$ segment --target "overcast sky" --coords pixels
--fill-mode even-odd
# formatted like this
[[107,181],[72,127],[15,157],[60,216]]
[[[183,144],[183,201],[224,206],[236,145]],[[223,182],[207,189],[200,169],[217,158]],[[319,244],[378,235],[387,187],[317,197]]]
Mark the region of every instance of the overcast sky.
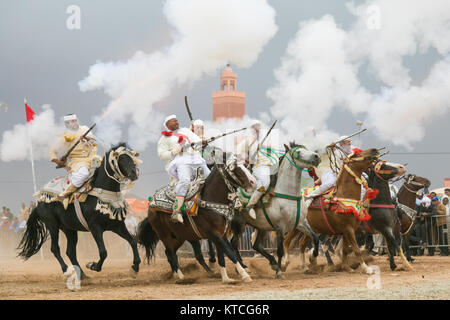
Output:
[[[4,131],[11,130],[16,124],[25,122],[23,98],[27,97],[30,105],[37,113],[41,112],[43,104],[51,104],[58,120],[68,113],[76,113],[82,123],[89,126],[92,122],[110,102],[110,97],[101,90],[81,92],[78,83],[88,76],[90,67],[98,61],[127,61],[138,51],[149,53],[171,45],[172,41],[171,35],[172,29],[163,13],[163,2],[138,0],[116,1],[99,0],[93,1],[39,0],[1,0],[0,6],[0,101],[7,104],[8,112],[4,113],[4,106],[0,107],[0,139]],[[338,26],[346,30],[355,20],[343,1],[325,0],[316,1],[296,0],[272,1],[267,1],[276,11],[275,21],[278,30],[265,46],[255,62],[248,68],[231,67],[238,76],[238,88],[246,93],[246,111],[251,117],[258,117],[261,112],[268,112],[274,103],[266,95],[267,90],[275,84],[274,70],[280,66],[288,44],[297,34],[300,22],[320,18],[327,14],[332,15]],[[444,113],[438,117],[434,117],[427,127],[425,137],[419,142],[413,142],[411,151],[380,139],[370,130],[362,136],[362,147],[377,147],[386,146],[391,152],[387,159],[395,162],[408,163],[408,172],[427,177],[432,181],[432,188],[442,187],[444,177],[450,177],[449,168],[450,154],[416,154],[423,152],[449,152],[447,126],[450,120],[449,113]],[[220,69],[216,74],[203,76],[197,81],[173,87],[162,105],[162,112],[167,115],[175,112],[183,125],[189,125],[183,99],[187,94],[194,117],[210,120],[212,116],[212,92],[219,89]],[[10,207],[16,215],[22,201],[29,202],[33,193],[30,161],[20,161],[0,162],[0,206]],[[146,199],[150,195],[168,179],[163,171],[164,164],[157,157],[155,143],[151,143],[142,154],[143,164],[140,177],[132,193]],[[410,70],[410,75],[414,83],[419,83],[427,76],[438,57],[435,49],[429,49],[422,53],[411,55],[404,59],[404,63]],[[329,128],[341,134],[348,134],[358,130],[356,123],[357,117],[347,110],[335,108],[327,122]],[[63,173],[62,169],[56,170],[53,163],[43,160],[35,161],[38,186]],[[70,5],[77,5],[81,10],[81,30],[69,30],[66,25],[69,14],[65,12]],[[360,80],[367,88],[376,89],[379,83],[368,74],[361,74]],[[160,123],[149,122],[148,125],[162,130]],[[427,106],[423,105],[422,113],[427,113]]]

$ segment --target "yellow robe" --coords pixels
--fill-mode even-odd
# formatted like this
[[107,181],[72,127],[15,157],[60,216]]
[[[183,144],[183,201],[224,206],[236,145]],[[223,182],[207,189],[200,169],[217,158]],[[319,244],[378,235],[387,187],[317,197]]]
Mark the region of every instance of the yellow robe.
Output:
[[[66,163],[66,170],[70,173],[78,171],[83,166],[88,168],[88,171],[91,167],[92,161],[97,154],[97,144],[92,140],[85,142],[81,141],[70,154]],[[78,131],[66,131],[61,133],[57,143],[51,151],[49,160],[62,157],[78,140],[89,128],[86,126],[79,126]],[[96,139],[91,132],[86,136],[92,139]]]

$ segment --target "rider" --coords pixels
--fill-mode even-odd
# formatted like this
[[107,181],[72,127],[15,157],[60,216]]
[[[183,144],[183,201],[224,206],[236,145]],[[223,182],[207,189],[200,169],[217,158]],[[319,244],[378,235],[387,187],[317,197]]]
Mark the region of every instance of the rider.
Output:
[[59,142],[52,148],[50,155],[50,160],[61,166],[64,166],[68,172],[68,175],[70,183],[66,189],[58,197],[68,203],[68,200],[64,199],[69,196],[84,184],[89,177],[92,161],[97,154],[97,146],[94,135],[91,132],[81,139],[80,143],[76,146],[68,156],[67,160],[63,161],[59,159],[58,155],[67,152],[89,129],[88,127],[79,124],[77,116],[74,114],[69,114],[64,117],[64,123],[66,130],[60,134]]
[[[181,213],[181,208],[188,190],[191,179],[195,174],[198,168],[202,168],[205,176],[209,175],[210,171],[206,165],[206,161],[200,155],[199,149],[201,149],[203,140],[194,133],[188,128],[179,128],[179,124],[176,115],[170,115],[164,120],[164,125],[168,130],[162,131],[162,135],[158,142],[158,155],[161,160],[165,160],[169,162],[166,167],[170,176],[178,180],[175,187],[176,201],[175,199],[171,221],[183,223],[183,219]],[[191,147],[189,143],[198,143],[196,147]]]
[[267,191],[270,185],[271,166],[274,165],[267,156],[258,151],[260,147],[261,139],[260,131],[261,129],[261,124],[258,120],[254,120],[251,126],[251,134],[243,139],[237,146],[237,153],[245,162],[247,164],[253,165],[252,173],[256,179],[256,187],[247,205],[249,211],[249,215],[252,219],[256,219],[256,213],[254,209],[259,200]]
[[[318,168],[315,171],[320,178],[314,182],[317,185],[321,185],[316,190],[305,196],[306,205],[309,206],[312,201],[315,197],[320,195],[324,193],[328,190],[336,185],[337,176],[335,172],[331,169],[329,161],[322,161]],[[331,148],[340,150],[344,156],[348,157],[352,153],[354,148],[355,148],[352,144],[350,139],[343,136],[338,140],[343,140],[335,144],[334,142],[329,145]],[[324,157],[328,157],[325,152]]]

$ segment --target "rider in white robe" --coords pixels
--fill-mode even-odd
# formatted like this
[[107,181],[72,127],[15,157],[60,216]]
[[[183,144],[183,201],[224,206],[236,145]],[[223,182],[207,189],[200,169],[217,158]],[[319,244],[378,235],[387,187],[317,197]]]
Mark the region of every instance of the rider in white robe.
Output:
[[[256,219],[256,214],[254,207],[258,202],[262,195],[266,193],[269,188],[270,184],[271,166],[278,165],[271,162],[269,158],[258,151],[261,142],[260,139],[260,131],[261,125],[259,121],[254,121],[251,127],[251,135],[242,140],[237,147],[237,154],[247,163],[254,163],[252,173],[256,180],[256,188],[251,197],[247,205],[249,211],[249,215],[251,218]],[[277,159],[279,158],[275,157],[273,158]]]
[[[205,176],[209,175],[210,171],[207,166],[205,161],[201,156],[200,152],[202,145],[202,140],[188,128],[179,128],[179,124],[175,115],[170,115],[165,120],[164,125],[168,130],[162,132],[162,136],[158,142],[158,154],[161,160],[168,161],[167,169],[171,177],[178,180],[175,187],[176,200],[175,200],[171,219],[175,222],[183,223],[183,219],[181,213],[181,209],[192,178],[194,178],[198,168],[202,168]],[[198,143],[194,148],[189,145],[192,143]]]
[[[315,197],[320,195],[324,193],[328,190],[336,185],[337,176],[335,172],[330,168],[330,162],[326,153],[321,156],[322,160],[319,166],[315,171],[317,175],[320,179],[318,182],[321,186],[305,197],[307,208]],[[333,143],[329,146],[339,149],[345,156],[349,156],[353,151],[351,151],[355,148],[351,143],[351,139],[346,139],[336,144]],[[346,136],[342,136],[339,140],[343,139]],[[340,163],[340,167],[342,167],[342,163]],[[341,162],[341,159],[336,159]]]

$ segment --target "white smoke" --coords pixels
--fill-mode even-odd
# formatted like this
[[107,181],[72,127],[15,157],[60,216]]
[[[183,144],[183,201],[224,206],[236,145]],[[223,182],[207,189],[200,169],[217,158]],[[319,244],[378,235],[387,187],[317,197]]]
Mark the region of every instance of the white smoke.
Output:
[[3,161],[23,160],[30,159],[30,138],[33,148],[33,156],[35,160],[44,159],[49,159],[51,147],[56,143],[58,132],[61,132],[63,128],[57,125],[55,119],[55,114],[50,105],[44,105],[42,113],[36,113],[33,121],[28,124],[16,124],[12,130],[6,131],[3,133],[2,140],[0,144],[0,159]]
[[[327,124],[333,111],[337,109],[347,110],[365,122],[382,139],[408,147],[424,138],[426,125],[450,110],[449,98],[450,84],[448,73],[450,64],[446,56],[450,51],[450,2],[443,0],[429,2],[407,1],[371,0],[360,6],[348,4],[348,10],[357,17],[355,22],[347,31],[338,26],[332,16],[326,15],[320,19],[302,22],[296,35],[290,42],[286,53],[279,68],[275,70],[276,84],[266,92],[274,102],[271,112],[274,117],[282,120],[282,127],[289,135],[303,139],[313,128],[329,142],[338,135],[329,131]],[[431,49],[435,49],[441,58],[431,69],[427,77],[419,85],[411,78],[410,69],[404,63],[404,57],[427,53]],[[363,85],[360,78],[364,72],[379,82],[381,90],[373,91]]]
[[[263,48],[276,32],[275,11],[265,0],[231,0],[227,1],[213,0],[167,0],[164,6],[164,13],[173,29],[173,44],[167,48],[148,54],[138,51],[129,61],[117,62],[97,63],[90,68],[88,76],[78,84],[81,91],[103,89],[112,99],[107,108],[108,116],[112,124],[116,126],[115,130],[105,130],[117,132],[117,126],[122,127],[131,118],[132,122],[126,138],[132,146],[138,150],[145,149],[148,143],[156,141],[159,136],[160,124],[164,118],[163,113],[155,108],[155,104],[165,99],[176,86],[197,80],[206,75],[213,75],[228,62],[242,68],[248,68],[256,61]],[[100,138],[106,141],[117,140],[118,133],[112,137],[104,137],[100,131]]]

